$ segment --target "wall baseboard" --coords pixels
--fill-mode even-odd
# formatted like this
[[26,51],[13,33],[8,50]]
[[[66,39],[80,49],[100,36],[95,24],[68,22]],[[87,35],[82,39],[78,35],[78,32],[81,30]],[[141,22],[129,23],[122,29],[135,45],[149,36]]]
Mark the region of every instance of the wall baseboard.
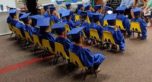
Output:
[[10,32],[6,33],[0,34],[0,36],[3,36],[11,34],[13,32]]

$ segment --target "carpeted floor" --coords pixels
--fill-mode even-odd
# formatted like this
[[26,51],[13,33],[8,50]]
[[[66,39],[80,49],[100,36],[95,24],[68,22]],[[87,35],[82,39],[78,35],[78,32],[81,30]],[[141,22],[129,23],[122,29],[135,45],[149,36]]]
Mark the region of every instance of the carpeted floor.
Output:
[[[0,82],[82,82],[82,81],[79,76],[80,71],[70,72],[66,72],[66,68],[65,68],[64,64],[52,65],[51,66],[48,60],[34,60],[37,62],[24,63],[26,62],[33,61],[35,57],[36,58],[40,58],[38,56],[34,55],[28,50],[23,49],[18,45],[16,41],[10,39],[9,35],[5,35],[7,36],[0,36]],[[106,57],[106,61],[100,66],[101,68],[101,72],[99,73],[97,78],[96,78],[92,76],[87,77],[85,82],[151,82],[152,80],[152,56],[151,52],[152,44],[152,37],[149,35],[152,35],[152,28],[148,28],[148,39],[145,41],[138,40],[134,39],[126,39],[126,42],[127,48],[124,54],[114,54],[106,51],[102,51],[97,49],[91,48],[93,51],[102,52]],[[17,68],[12,66],[20,64],[21,65]],[[3,70],[7,72],[2,73]],[[23,66],[22,64],[27,64]]]

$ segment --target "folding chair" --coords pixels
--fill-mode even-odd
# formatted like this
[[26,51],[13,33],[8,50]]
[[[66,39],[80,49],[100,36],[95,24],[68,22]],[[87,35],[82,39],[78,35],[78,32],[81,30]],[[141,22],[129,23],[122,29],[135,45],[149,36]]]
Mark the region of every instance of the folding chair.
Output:
[[127,29],[125,29],[121,20],[117,19],[116,22],[117,27],[118,26],[120,30],[125,31]]
[[33,41],[29,33],[30,32],[24,31],[26,41],[31,42],[32,44]]
[[131,21],[130,30],[133,34],[133,38],[134,37],[134,33],[138,33],[138,35],[141,34],[141,28],[139,22],[137,22]]
[[54,25],[54,21],[51,21],[50,24],[50,26],[53,26]]
[[37,54],[36,51],[40,51],[44,48],[43,47],[41,43],[38,35],[34,34],[32,35],[33,39],[33,42],[34,46],[33,50],[33,54]]
[[96,47],[100,47],[101,41],[100,37],[99,36],[98,31],[95,29],[90,29],[90,36],[91,42],[87,42],[90,44]]
[[97,25],[100,25],[101,26],[100,22],[98,20]]
[[75,21],[79,21],[80,19],[80,15],[75,15]]
[[97,41],[101,41],[100,36],[99,38],[98,31],[95,29],[90,29],[90,38],[96,40]]
[[116,50],[118,50],[119,46],[116,44],[113,36],[111,32],[107,31],[103,31],[102,41],[103,45],[105,45],[107,47],[106,43],[107,45],[108,43],[108,49],[112,50],[113,47],[116,47]]
[[42,48],[42,44],[40,42],[39,36],[34,34],[32,35],[33,39],[34,46],[37,46]]
[[15,31],[12,25],[10,24],[8,24],[9,30],[12,32],[10,36],[11,38],[12,36],[15,32]]
[[[74,65],[78,66],[81,71],[82,74],[83,72],[82,76],[83,74],[83,79],[84,81],[87,76],[88,75],[87,72],[93,72],[93,75],[94,73],[96,77],[97,75],[96,70],[93,68],[91,68],[91,69],[83,65],[83,64],[79,57],[74,53],[70,51],[69,53],[70,53],[69,59],[70,57],[70,63],[74,64]],[[86,73],[83,73],[84,72]]]
[[67,33],[70,32],[70,28],[68,24],[65,25],[65,30]]
[[15,31],[16,35],[19,40],[25,40],[25,39],[22,34],[20,30],[21,29],[19,29],[15,27],[13,27]]
[[44,49],[49,52],[52,53],[54,53],[49,41],[50,40],[44,39],[42,39],[42,45],[43,49]]
[[[62,56],[65,60],[69,60],[69,57],[68,57],[66,52],[65,51],[64,47],[61,43],[55,42],[55,54],[57,55],[57,59],[58,61],[58,57]],[[57,62],[57,61],[56,60],[56,62]]]
[[42,57],[47,56],[45,55],[51,54],[51,57],[54,57],[55,56],[52,48],[50,44],[49,40],[45,39],[42,39],[42,45],[44,52],[43,51]]
[[108,26],[108,23],[105,19],[103,25],[104,26]]
[[91,23],[89,17],[87,15],[86,21],[90,24]]

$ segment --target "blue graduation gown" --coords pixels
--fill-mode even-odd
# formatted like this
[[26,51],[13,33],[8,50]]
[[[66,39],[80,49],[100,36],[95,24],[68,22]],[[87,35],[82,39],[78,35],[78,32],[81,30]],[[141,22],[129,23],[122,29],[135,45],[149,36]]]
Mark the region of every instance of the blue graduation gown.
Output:
[[80,22],[75,22],[71,20],[70,20],[68,21],[67,22],[68,26],[69,24],[70,29],[76,28],[76,26],[80,25]]
[[69,55],[69,53],[68,52],[72,43],[70,40],[62,37],[57,37],[55,40],[55,41],[61,43],[64,47],[65,52],[66,50],[67,55]]
[[40,39],[46,39],[50,41],[51,42],[55,42],[55,39],[53,35],[49,32],[39,32]]
[[18,21],[15,26],[17,26],[15,27],[24,31],[27,30],[25,28],[25,24],[23,24],[23,23]]
[[87,13],[90,18],[92,16],[92,12],[89,10],[88,9]]
[[50,21],[54,21],[52,22],[57,23],[61,20],[59,18],[53,15],[50,15]]
[[90,34],[89,36],[90,32],[89,34],[89,28],[90,24],[88,22],[84,21],[82,21],[80,26],[82,27],[86,27],[84,29],[85,34],[89,39]]
[[82,10],[79,9],[77,12],[78,15],[81,15]]
[[117,29],[117,31],[114,27],[110,26],[107,26],[103,28],[104,31],[108,31],[111,32],[114,38],[116,44],[118,44],[120,48],[120,50],[123,50],[121,51],[125,50],[125,41],[123,35],[120,30],[121,29]]
[[146,26],[147,28],[147,24],[142,18],[138,18],[136,19],[132,19],[132,21],[135,21],[140,23],[140,25],[142,33],[142,39],[146,39],[147,37],[147,30]]
[[47,11],[44,13],[44,17],[50,17],[50,16]]
[[[55,39],[53,35],[49,32],[39,32],[39,34],[38,34],[40,38],[39,37],[40,41],[42,41],[42,39],[46,39],[49,40],[52,50],[54,51],[55,47],[54,42],[55,44]],[[41,43],[42,43],[43,42],[41,42]]]
[[15,26],[16,26],[16,28],[20,29],[21,32],[23,36],[25,36],[24,32],[26,29],[25,28],[25,24],[22,23],[18,21]]
[[70,50],[75,53],[76,53],[76,54],[80,59],[83,64],[84,65],[88,67],[93,67],[95,65],[100,65],[105,59],[104,55],[99,53],[97,54],[93,54],[89,49],[81,47],[82,46],[78,46],[74,44],[72,45]]
[[8,16],[7,21],[7,23],[11,24],[13,20],[12,17]]
[[30,36],[34,35],[32,34],[37,34],[37,29],[31,26],[26,25],[25,27],[25,31],[29,32]]
[[103,29],[100,25],[98,25],[95,23],[91,23],[89,27],[91,27],[88,29],[96,29],[98,32],[100,39],[102,37]]
[[124,15],[123,14],[119,14],[117,17],[117,19],[121,20],[123,24],[124,28],[125,28],[129,35],[131,35],[130,30],[130,23],[128,18]]

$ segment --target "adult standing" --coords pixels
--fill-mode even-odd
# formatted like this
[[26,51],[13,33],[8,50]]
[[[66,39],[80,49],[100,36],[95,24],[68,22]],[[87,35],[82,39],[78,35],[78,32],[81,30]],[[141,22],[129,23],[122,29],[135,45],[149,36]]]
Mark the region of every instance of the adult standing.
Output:
[[38,13],[37,10],[37,4],[38,0],[26,0],[25,3],[26,1],[26,5],[29,12],[34,15]]
[[132,18],[131,15],[131,10],[134,4],[134,0],[122,0],[120,6],[121,8],[123,6],[127,8],[125,12],[126,13],[124,14],[129,16],[127,17],[131,19]]
[[112,7],[114,11],[121,3],[121,0],[106,0],[106,5]]
[[134,6],[137,7],[144,7],[142,8],[146,7],[146,4],[147,0],[134,0]]

